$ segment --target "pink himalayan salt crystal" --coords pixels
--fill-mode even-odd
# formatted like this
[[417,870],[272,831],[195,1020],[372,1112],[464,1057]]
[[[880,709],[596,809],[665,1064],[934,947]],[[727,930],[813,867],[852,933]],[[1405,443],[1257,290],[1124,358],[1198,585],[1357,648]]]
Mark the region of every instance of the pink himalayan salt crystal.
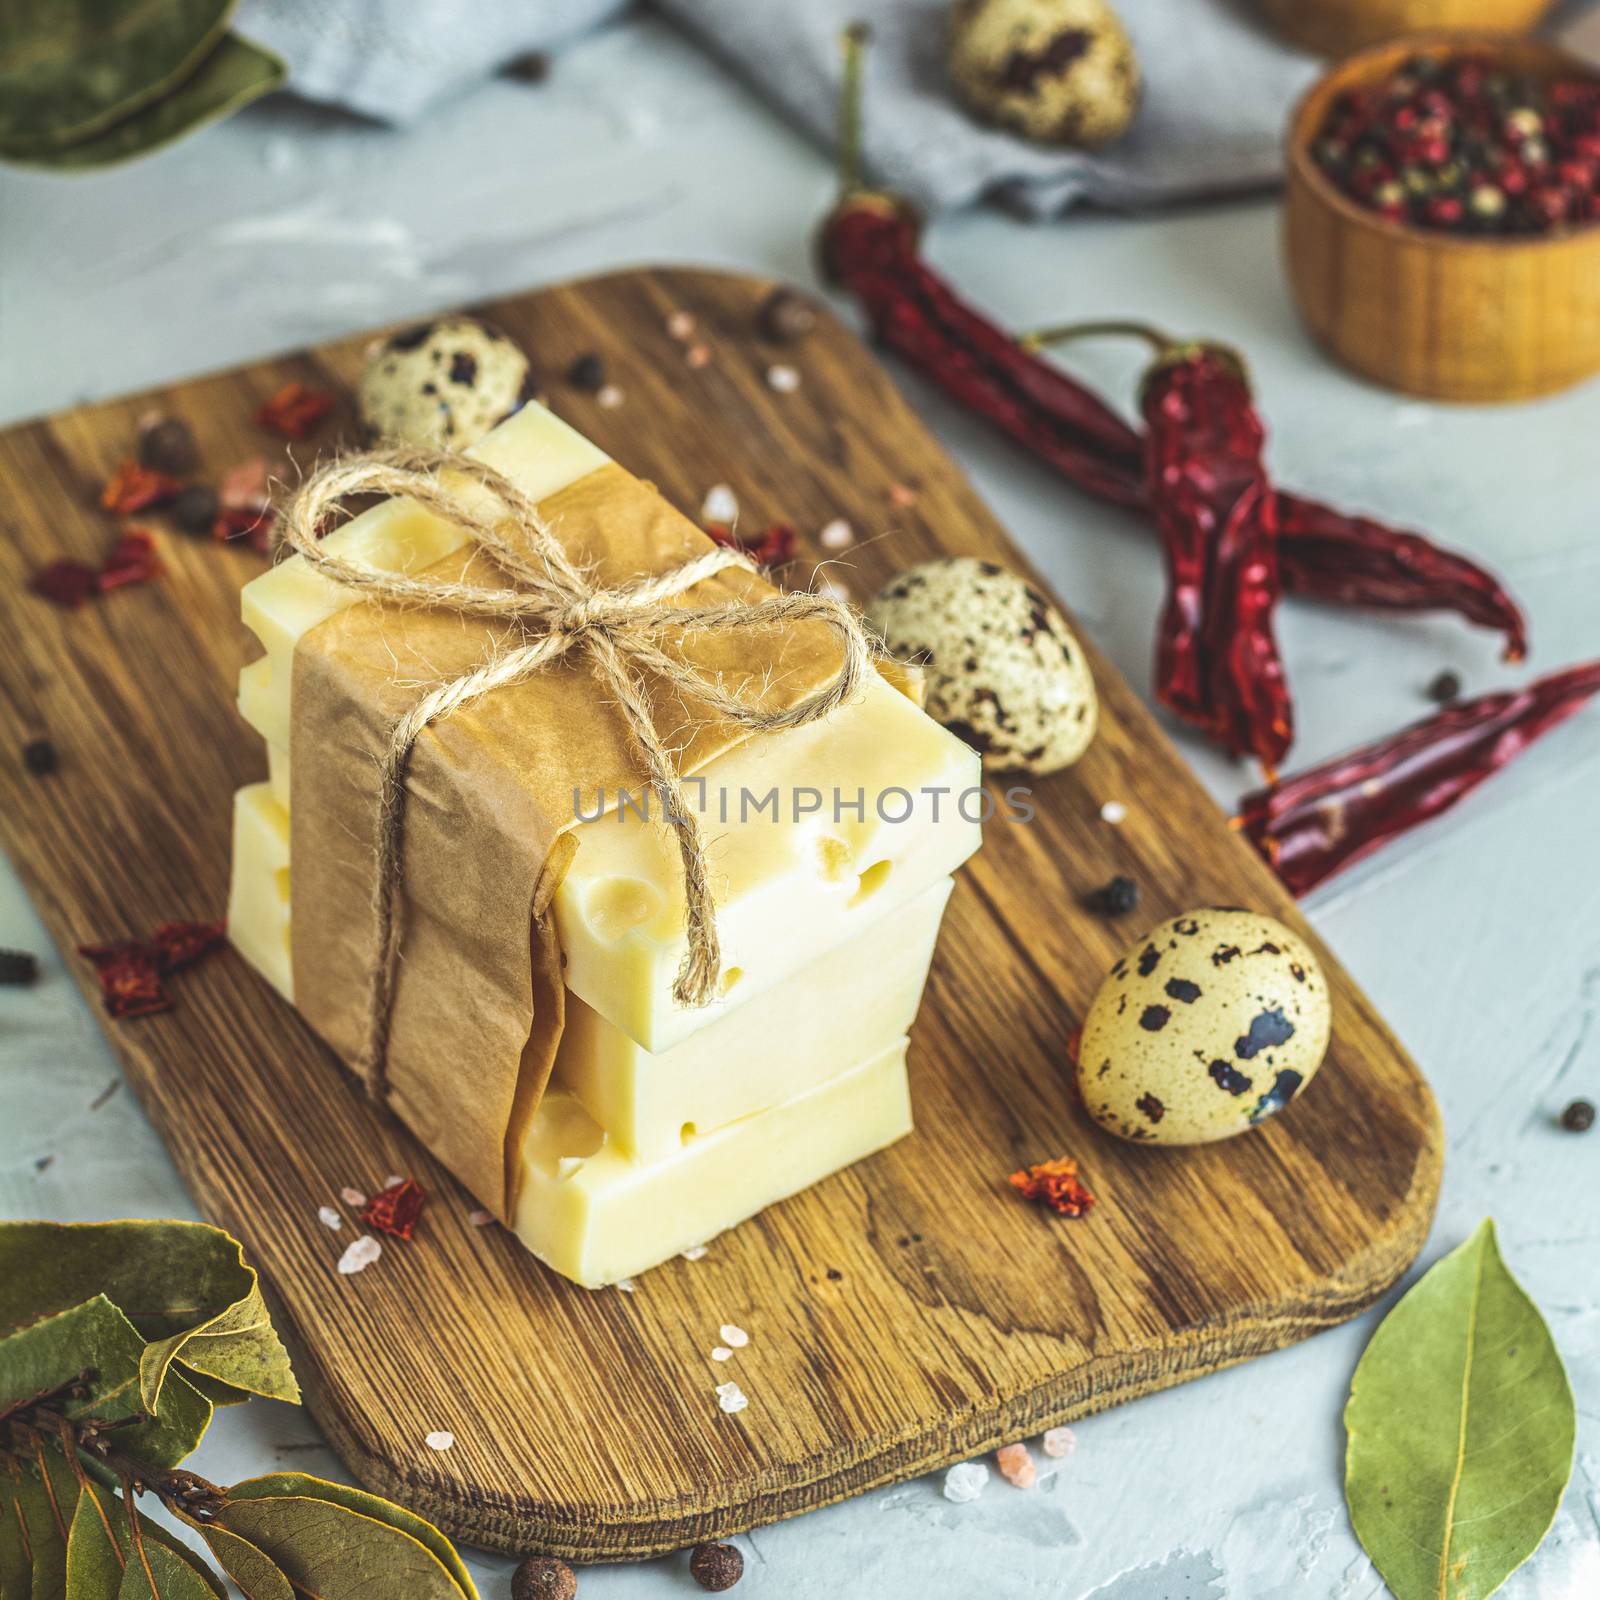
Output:
[[1042,1437],[1042,1447],[1046,1455],[1053,1459],[1065,1458],[1073,1453],[1077,1443],[1075,1435],[1069,1427],[1059,1426],[1047,1430]]
[[1025,1489],[1033,1487],[1037,1480],[1037,1469],[1025,1445],[1016,1443],[1001,1447],[996,1453],[996,1461],[999,1472],[1015,1487]]
[[358,1210],[365,1207],[368,1198],[362,1191],[350,1186],[346,1186],[340,1190],[340,1198],[346,1205]]

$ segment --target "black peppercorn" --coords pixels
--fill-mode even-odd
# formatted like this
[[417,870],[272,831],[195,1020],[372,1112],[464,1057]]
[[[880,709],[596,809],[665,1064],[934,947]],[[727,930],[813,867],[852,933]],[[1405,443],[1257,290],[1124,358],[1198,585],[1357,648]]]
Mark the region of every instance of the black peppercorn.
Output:
[[0,985],[15,986],[32,985],[38,978],[38,964],[36,956],[28,952],[0,949]]
[[736,1547],[726,1544],[702,1544],[693,1549],[690,1560],[690,1573],[702,1589],[711,1592],[722,1592],[731,1588],[739,1582],[743,1574],[744,1564],[742,1554]]
[[57,771],[59,763],[57,750],[49,739],[43,737],[29,741],[23,748],[22,757],[25,770],[32,776],[47,776]]
[[759,314],[759,327],[763,336],[772,341],[782,343],[793,343],[808,334],[816,324],[817,314],[813,304],[798,293],[786,288],[778,288],[771,293],[763,304]]
[[140,432],[138,447],[139,461],[147,468],[173,476],[181,476],[193,470],[199,458],[192,432],[186,423],[175,417],[162,417],[152,422]]
[[1108,916],[1120,916],[1128,914],[1138,906],[1139,888],[1134,879],[1124,875],[1117,875],[1090,896],[1090,906]]
[[511,1588],[512,1600],[572,1600],[576,1593],[576,1579],[572,1568],[565,1562],[553,1557],[530,1556],[520,1564],[513,1575]]
[[1438,673],[1429,683],[1426,692],[1429,699],[1441,705],[1449,704],[1459,698],[1463,687],[1460,675],[1454,671],[1446,669]]
[[597,354],[589,353],[576,359],[568,370],[568,380],[578,389],[593,393],[598,391],[605,385],[607,376],[604,362]]
[[503,69],[504,75],[517,81],[532,85],[542,84],[548,78],[550,70],[550,59],[544,51],[530,50],[512,59]]
[[1596,1119],[1596,1107],[1591,1101],[1582,1098],[1573,1100],[1564,1110],[1560,1118],[1560,1125],[1568,1131],[1579,1133],[1590,1131]]
[[177,526],[185,532],[199,536],[208,536],[212,533],[220,511],[220,501],[216,491],[204,484],[192,484],[181,490],[173,505],[172,514]]

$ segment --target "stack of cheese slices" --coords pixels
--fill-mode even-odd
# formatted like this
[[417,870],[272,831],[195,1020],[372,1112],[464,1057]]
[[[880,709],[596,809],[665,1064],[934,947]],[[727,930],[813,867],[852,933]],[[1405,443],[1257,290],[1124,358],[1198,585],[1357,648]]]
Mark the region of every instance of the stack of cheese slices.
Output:
[[[979,846],[977,755],[876,675],[868,692],[820,723],[748,739],[711,763],[691,791],[707,840],[723,955],[720,999],[706,1009],[682,1009],[670,995],[685,944],[681,857],[670,828],[626,805],[578,823],[576,855],[553,901],[567,994],[566,1021],[550,1082],[524,1142],[514,1225],[524,1244],[557,1271],[590,1287],[618,1281],[695,1245],[910,1131],[906,1049],[955,869]],[[267,743],[270,780],[238,791],[229,928],[235,946],[292,1003],[289,758],[293,651],[303,634],[353,600],[296,555],[243,590],[243,618],[267,652],[240,674],[240,713]],[[602,452],[539,405],[529,404],[472,450],[538,501],[608,463]],[[391,570],[419,570],[461,546],[463,533],[406,501],[387,501],[328,535],[328,547],[354,561]]]

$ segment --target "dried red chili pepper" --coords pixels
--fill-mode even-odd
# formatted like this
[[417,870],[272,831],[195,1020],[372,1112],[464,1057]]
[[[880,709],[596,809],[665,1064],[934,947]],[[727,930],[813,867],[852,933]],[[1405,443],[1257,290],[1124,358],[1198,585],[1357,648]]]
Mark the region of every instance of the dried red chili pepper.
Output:
[[[822,273],[857,297],[877,338],[960,404],[986,419],[1086,492],[1120,505],[1144,508],[1144,447],[1139,435],[1088,389],[961,301],[919,255],[921,219],[915,207],[897,195],[864,187],[859,169],[861,62],[866,33],[856,28],[847,33],[840,133],[842,196],[823,224],[817,245]],[[1525,627],[1518,607],[1496,578],[1467,558],[1433,545],[1419,534],[1393,530],[1372,519],[1348,516],[1314,500],[1280,491],[1277,497],[1280,572],[1285,592],[1336,603],[1412,612],[1454,609],[1468,621],[1506,633],[1511,660],[1525,653]]]
[[302,440],[310,437],[336,403],[336,396],[330,391],[314,390],[296,380],[283,386],[258,408],[254,418],[259,426],[289,439]]
[[370,1199],[360,1213],[360,1220],[369,1226],[397,1238],[409,1241],[412,1237],[426,1198],[425,1193],[414,1179],[403,1179],[395,1182]]
[[1535,740],[1582,707],[1600,688],[1600,660],[1552,674],[1519,689],[1457,702],[1403,730],[1245,796],[1235,822],[1293,893],[1300,896],[1392,839],[1446,811]]
[[116,515],[129,515],[163,505],[175,498],[183,486],[177,478],[141,464],[131,457],[121,462],[102,492],[100,502],[102,508]]
[[1169,587],[1157,644],[1156,698],[1236,755],[1253,754],[1270,772],[1286,753],[1293,736],[1292,705],[1273,630],[1273,612],[1281,593],[1277,499],[1263,462],[1264,433],[1241,358],[1229,348],[1207,343],[1179,343],[1141,323],[1109,322],[1046,330],[1027,337],[1033,347],[1090,335],[1131,335],[1150,342],[1157,355],[1141,386],[1141,408],[1146,424],[1146,497],[1167,557]]
[[1056,1158],[1012,1173],[1007,1181],[1026,1198],[1045,1205],[1060,1215],[1075,1218],[1084,1216],[1096,1203],[1095,1198],[1079,1180],[1077,1162],[1070,1158]]

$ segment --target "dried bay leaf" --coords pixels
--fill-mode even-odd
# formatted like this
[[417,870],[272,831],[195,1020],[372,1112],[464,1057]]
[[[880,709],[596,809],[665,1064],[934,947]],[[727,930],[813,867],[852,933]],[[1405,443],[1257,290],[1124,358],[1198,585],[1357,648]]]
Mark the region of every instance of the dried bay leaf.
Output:
[[17,164],[57,171],[73,171],[107,167],[150,154],[211,122],[221,119],[286,82],[287,70],[281,59],[271,52],[229,32],[187,79],[138,111],[100,133],[60,148],[20,150],[0,144],[0,156]]
[[1573,1464],[1576,1410],[1562,1361],[1541,1315],[1502,1262],[1492,1221],[1486,1219],[1470,1240],[1436,1264],[1402,1299],[1377,1330],[1357,1366],[1344,1416],[1348,1435],[1346,1497],[1356,1534],[1398,1600],[1485,1600],[1539,1546],[1554,1519]]
[[382,1522],[424,1545],[444,1566],[468,1600],[479,1600],[472,1578],[450,1541],[430,1521],[385,1499],[350,1486],[295,1472],[279,1472],[245,1480],[229,1488],[229,1500],[242,1501],[276,1497],[306,1497],[324,1500],[353,1513]]
[[68,1538],[66,1562],[66,1600],[116,1600],[127,1558],[129,1539],[125,1510],[118,1499],[96,1483],[88,1483],[79,1499]]
[[162,1387],[174,1359],[203,1377],[200,1385],[213,1400],[227,1389],[296,1403],[300,1396],[283,1346],[271,1326],[255,1271],[244,1260],[242,1247],[224,1231],[199,1223],[125,1221],[88,1224],[25,1222],[0,1224],[0,1333],[102,1293],[122,1311],[150,1344],[141,1358],[140,1404],[158,1414]]
[[[116,1420],[140,1411],[140,1362],[146,1343],[118,1307],[102,1294],[0,1338],[0,1398],[24,1398],[69,1381],[88,1368],[97,1374],[86,1397],[65,1402],[62,1409],[71,1417]],[[161,1414],[120,1432],[119,1446],[153,1466],[174,1466],[195,1449],[209,1424],[212,1405],[179,1372],[172,1372],[163,1391]]]
[[295,1588],[324,1600],[377,1600],[381,1596],[405,1596],[407,1600],[461,1600],[463,1591],[449,1571],[426,1546],[388,1523],[364,1516],[324,1499],[297,1496],[230,1500],[217,1515],[218,1524],[262,1550],[288,1577]]
[[141,1537],[142,1550],[131,1550],[117,1594],[117,1600],[213,1600],[222,1592],[175,1546],[146,1537]]
[[0,1596],[5,1600],[29,1600],[31,1589],[31,1560],[25,1538],[25,1517],[20,1499],[21,1467],[14,1459],[8,1457],[0,1474]]
[[29,1594],[32,1600],[57,1600],[64,1593],[65,1575],[65,1540],[44,1481],[34,1473],[25,1471],[15,1489],[14,1498],[29,1559]]
[[191,76],[220,42],[236,0],[19,0],[0,8],[0,145],[16,151],[47,150],[82,140],[131,115]]
[[294,1600],[293,1588],[280,1569],[258,1548],[242,1537],[214,1524],[202,1524],[185,1517],[185,1521],[200,1532],[218,1563],[248,1600]]

